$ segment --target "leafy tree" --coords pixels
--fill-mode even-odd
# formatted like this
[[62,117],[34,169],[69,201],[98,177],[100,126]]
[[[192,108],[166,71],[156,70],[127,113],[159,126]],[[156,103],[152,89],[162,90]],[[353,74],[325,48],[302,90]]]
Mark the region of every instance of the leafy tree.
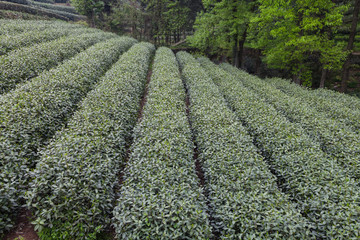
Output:
[[104,9],[105,5],[105,2],[101,0],[71,0],[72,5],[74,6],[79,13],[84,15],[88,17],[89,22],[91,26],[95,26],[95,18],[101,14]]
[[243,46],[246,40],[249,22],[254,13],[255,6],[257,1],[235,0],[203,0],[204,10],[197,17],[194,25],[195,31],[194,35],[188,38],[191,45],[207,52],[211,52],[228,51],[232,50],[233,62],[236,67],[242,65]]
[[164,42],[169,43],[173,41],[179,41],[182,32],[185,36],[185,31],[189,29],[189,26],[192,26],[192,21],[190,13],[192,12],[190,6],[192,5],[190,0],[143,0],[143,2],[146,6],[146,11],[150,16],[151,24],[151,28],[150,33],[152,38],[154,38],[156,42]]
[[327,70],[340,69],[346,55],[341,44],[337,44],[331,36],[342,23],[343,14],[346,9],[345,5],[338,5],[330,0],[291,0],[287,1],[281,0],[260,0],[259,14],[251,20],[251,29],[253,42],[253,46],[264,50],[265,58],[266,63],[271,67],[290,70],[293,75],[293,81],[299,84],[303,81],[305,85],[311,85],[311,63],[309,56],[315,56],[318,62],[320,61],[323,71],[323,81],[326,74]]
[[112,14],[107,17],[108,24],[111,30],[123,34],[130,29],[132,37],[142,40],[144,39],[147,40],[146,38],[148,22],[148,15],[144,11],[143,6],[139,2],[134,0],[128,1],[121,1],[114,5],[113,6],[113,10]]
[[[349,39],[346,48],[350,53],[353,50],[354,46],[355,37],[357,32],[357,27],[359,20],[360,4],[360,0],[356,0],[354,3],[353,13],[351,25],[350,30]],[[351,56],[347,56],[347,58],[343,66],[342,73],[342,79],[340,92],[344,92],[346,91],[347,83],[348,79],[349,81],[349,70],[351,62]]]

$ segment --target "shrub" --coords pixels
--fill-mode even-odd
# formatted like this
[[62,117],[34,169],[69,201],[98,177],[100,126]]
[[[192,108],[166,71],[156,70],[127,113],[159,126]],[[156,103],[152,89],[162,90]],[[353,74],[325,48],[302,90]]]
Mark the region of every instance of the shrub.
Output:
[[189,123],[186,115],[185,92],[180,76],[175,56],[169,48],[159,48],[156,53],[151,80],[149,86],[149,92],[142,119],[135,129],[135,137],[128,166],[124,174],[124,180],[117,206],[114,211],[114,225],[118,239],[209,239],[211,235],[211,230],[206,210],[206,204],[195,170],[195,164],[192,157],[194,147]]
[[136,116],[139,106],[139,101],[145,81],[150,58],[154,49],[153,45],[146,43],[141,43],[134,46],[120,58],[118,62],[109,70],[94,90],[90,92],[70,121],[65,129],[58,134],[43,152],[34,174],[35,178],[31,184],[32,188],[28,193],[29,205],[33,207],[37,223],[45,223],[36,227],[44,226],[48,228],[41,231],[40,235],[42,239],[90,239],[110,224],[111,214],[114,207],[115,193],[114,188],[117,184],[118,174],[124,161],[125,151],[125,140],[131,136],[132,129],[136,122]]
[[54,0],[34,0],[32,1],[38,2],[52,4],[56,3],[55,2]]
[[290,122],[271,105],[261,101],[261,97],[245,88],[239,80],[212,63],[207,59],[201,58],[201,64],[219,87],[231,107],[240,119],[244,121],[249,133],[254,137],[261,151],[269,158],[269,162],[278,177],[283,180],[281,186],[290,197],[292,201],[296,202],[300,211],[311,221],[316,228],[318,238],[335,239],[356,239],[360,231],[360,224],[358,220],[360,216],[358,202],[360,191],[358,183],[351,178],[331,159],[326,158],[319,145],[310,138],[299,125]]
[[17,84],[28,81],[30,79],[40,74],[40,73],[53,67],[60,63],[67,58],[71,57],[90,46],[102,40],[112,38],[116,36],[115,34],[105,33],[99,31],[99,33],[87,33],[81,34],[84,30],[80,28],[79,33],[82,35],[77,35],[75,30],[71,36],[65,36],[52,41],[38,44],[28,47],[16,50],[7,55],[0,56],[0,95],[16,87]]
[[0,234],[12,226],[12,218],[16,212],[16,205],[23,196],[24,192],[27,188],[27,182],[31,174],[29,170],[35,166],[39,149],[47,144],[48,140],[59,130],[76,109],[77,104],[87,93],[112,64],[117,60],[120,54],[134,44],[135,40],[127,38],[115,38],[97,44],[54,69],[45,72],[36,78],[7,94],[0,97],[0,197],[1,212],[0,217]]
[[70,13],[73,14],[78,14],[75,8],[71,6],[54,5],[54,4],[43,3],[38,1],[33,1],[31,5],[43,8],[57,11]]
[[10,51],[23,47],[32,45],[57,39],[61,37],[76,34],[95,32],[95,30],[84,28],[75,28],[65,26],[61,28],[46,29],[39,31],[35,30],[33,31],[29,31],[15,35],[0,35],[0,55],[3,55]]
[[252,138],[248,134],[245,128],[240,124],[235,115],[228,107],[224,98],[217,87],[195,59],[189,53],[181,52],[177,56],[181,66],[183,78],[188,89],[190,100],[190,117],[199,153],[199,159],[202,163],[210,200],[213,211],[213,215],[216,220],[215,225],[222,239],[308,239],[315,238],[310,234],[311,226],[301,215],[285,194],[281,193],[277,187],[276,179],[269,170],[266,163],[252,142]]
[[271,82],[275,87],[283,91],[287,94],[294,97],[300,99],[308,104],[317,111],[321,112],[327,115],[328,117],[333,119],[339,122],[344,123],[358,133],[360,133],[360,101],[353,97],[338,93],[339,94],[335,94],[328,90],[308,90],[298,86],[294,84],[289,83],[281,79],[268,79],[267,81]]
[[20,20],[18,19],[14,20],[4,19],[0,19],[0,36],[5,35],[13,36],[14,35],[20,34],[24,32],[31,31],[36,31],[34,30],[41,31],[47,29],[54,28],[52,29],[61,28],[77,28],[82,27],[76,24],[71,24],[64,22],[59,21],[39,20]]
[[59,20],[69,21],[69,18],[62,15],[57,14],[48,10],[35,8],[28,5],[18,4],[17,3],[5,2],[0,1],[0,9],[5,10],[10,10],[15,11],[32,14],[36,15],[47,16],[52,18],[61,19]]
[[[322,150],[327,154],[328,158],[338,162],[340,166],[344,168],[348,174],[356,179],[360,179],[360,146],[359,135],[356,134],[344,124],[329,117],[321,111],[311,107],[307,102],[306,92],[303,98],[294,92],[295,97],[290,96],[277,89],[273,86],[258,78],[249,74],[240,71],[227,64],[221,66],[229,72],[233,74],[248,88],[255,92],[267,102],[273,105],[277,110],[283,114],[292,122],[297,123],[312,137],[314,141],[320,144]],[[318,104],[322,104],[320,101]],[[360,123],[360,118],[358,120]]]

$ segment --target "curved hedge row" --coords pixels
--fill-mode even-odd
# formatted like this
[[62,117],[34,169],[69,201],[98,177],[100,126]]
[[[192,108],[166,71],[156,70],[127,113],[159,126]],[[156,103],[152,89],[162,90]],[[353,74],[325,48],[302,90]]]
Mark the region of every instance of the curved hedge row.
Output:
[[[31,1],[31,6],[42,11],[43,11],[55,14],[56,15],[62,16],[66,18],[71,21],[75,21],[86,20],[86,17],[82,15],[77,14],[74,8],[63,6],[61,6],[50,4],[35,2]],[[75,12],[70,12],[71,10],[72,8],[74,11]]]
[[41,31],[50,28],[54,29],[61,28],[82,28],[82,26],[81,25],[65,23],[65,22],[54,21],[36,20],[8,20],[10,19],[2,20],[0,18],[0,36],[5,35],[14,35],[29,31],[38,30],[36,31]]
[[53,10],[60,12],[64,12],[77,15],[78,14],[75,8],[70,6],[55,5],[53,4],[44,3],[37,1],[32,1],[31,4],[42,8]]
[[[347,124],[351,128],[358,133],[360,133],[360,101],[354,97],[349,97],[350,102],[346,100],[349,98],[345,97],[332,99],[331,95],[331,91],[327,90],[318,90],[314,91],[305,89],[295,84],[288,83],[282,79],[268,79],[265,81],[270,81],[275,87],[281,90],[287,94],[296,97],[300,101],[305,102],[315,109],[325,114],[330,118],[337,120],[339,122]],[[357,105],[357,108],[350,108]],[[333,95],[337,96],[336,94]]]
[[[34,0],[32,1],[38,2],[52,4],[56,2],[53,0]],[[64,1],[67,2],[67,0]]]
[[[334,103],[336,105],[340,104],[343,106],[341,107],[349,108],[353,110],[358,111],[360,108],[360,99],[356,97],[348,95],[349,94],[341,93],[336,91],[325,89],[318,89],[311,91],[309,91],[305,89],[304,88],[303,91],[307,91],[311,96],[318,100],[322,102],[327,101],[330,103]],[[289,85],[295,88],[296,91],[300,90],[298,88],[302,89],[299,85],[296,85],[286,81],[286,80],[281,79],[277,79],[273,78],[275,79],[268,79],[269,81],[273,82],[281,81],[282,85]],[[281,90],[286,90],[285,88]]]
[[268,155],[271,166],[283,180],[282,188],[289,194],[292,200],[297,202],[301,212],[316,226],[317,237],[329,239],[358,239],[360,230],[360,224],[359,220],[360,214],[359,208],[360,190],[357,182],[352,179],[332,160],[326,158],[319,145],[310,138],[299,125],[290,122],[270,105],[262,101],[258,95],[246,89],[238,79],[218,67],[207,59],[201,58],[201,65],[206,69],[225,96],[229,104],[234,110],[240,119],[244,121],[248,130],[252,135],[263,152]]
[[29,5],[30,3],[30,1],[28,0],[2,0],[2,1],[15,3],[25,5]]
[[115,37],[117,35],[110,33],[99,32],[97,33],[81,33],[85,30],[80,29],[79,32],[81,35],[77,35],[74,31],[71,36],[66,36],[59,39],[48,42],[38,44],[28,47],[16,50],[6,55],[0,57],[0,95],[16,87],[17,84],[24,82],[31,78],[36,76],[42,72],[55,66],[67,58],[71,57],[90,46],[103,40]]
[[124,175],[125,180],[121,189],[121,194],[118,200],[118,204],[114,211],[114,224],[118,239],[209,239],[211,235],[211,230],[207,216],[205,199],[199,186],[199,181],[195,171],[195,163],[193,159],[193,148],[192,135],[186,114],[185,93],[175,56],[170,49],[162,48],[157,49],[153,67],[153,72],[149,88],[149,93],[141,122],[136,126],[134,134],[135,138],[129,163]]
[[95,239],[97,233],[109,226],[114,205],[115,195],[114,188],[117,184],[119,172],[124,161],[126,139],[130,137],[132,130],[135,125],[141,93],[144,87],[150,59],[155,47],[148,43],[141,43],[133,46],[130,50],[120,57],[119,61],[108,71],[103,79],[82,103],[79,109],[68,123],[67,128],[60,132],[44,151],[35,171],[31,189],[27,196],[30,207],[32,207],[36,221],[41,226],[47,227],[39,233],[40,239]]
[[65,26],[62,28],[56,28],[50,29],[50,28],[39,31],[38,30],[30,31],[23,33],[15,35],[0,35],[0,55],[3,55],[10,51],[23,47],[41,43],[46,42],[57,39],[61,37],[74,34],[78,35],[84,33],[96,32],[97,31],[89,28],[74,28]]
[[324,113],[318,111],[310,106],[301,98],[291,97],[255,76],[242,72],[228,64],[221,66],[235,76],[247,87],[272,104],[276,109],[287,117],[292,122],[298,123],[316,142],[320,143],[322,150],[326,153],[330,159],[335,158],[338,162],[349,174],[351,176],[360,180],[360,136],[356,134],[350,129],[339,122],[327,117]]
[[256,147],[252,144],[252,139],[238,121],[234,113],[228,108],[224,98],[216,86],[194,58],[189,53],[181,52],[177,54],[183,76],[190,94],[190,116],[200,154],[198,158],[202,161],[209,193],[210,202],[214,211],[214,217],[218,220],[217,225],[222,239],[311,239],[311,226],[284,194],[277,189],[276,179],[271,173],[263,159],[257,152]]
[[69,18],[64,16],[64,14],[60,15],[61,14],[57,14],[53,11],[48,9],[33,7],[29,5],[20,4],[9,2],[0,1],[0,9],[4,10],[8,10],[20,12],[27,13],[35,15],[46,16],[52,18],[61,19],[59,20],[69,21]]
[[17,202],[22,198],[23,192],[27,187],[27,181],[29,177],[29,170],[35,166],[39,149],[47,144],[48,140],[59,130],[75,110],[78,103],[112,64],[118,59],[119,55],[133,45],[135,40],[127,38],[116,38],[97,44],[56,68],[45,72],[36,78],[7,94],[0,96],[0,195],[0,234],[12,226],[11,216],[14,217]]

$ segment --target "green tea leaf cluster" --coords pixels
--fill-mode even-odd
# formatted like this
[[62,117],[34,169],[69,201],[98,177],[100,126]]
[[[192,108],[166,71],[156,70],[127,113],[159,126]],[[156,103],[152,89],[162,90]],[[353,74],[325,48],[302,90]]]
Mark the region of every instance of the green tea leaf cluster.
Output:
[[357,98],[349,96],[343,96],[346,94],[334,94],[329,90],[322,90],[310,91],[299,86],[294,84],[289,83],[282,79],[276,78],[266,80],[269,81],[277,88],[281,90],[287,94],[293,96],[302,101],[305,102],[318,111],[326,114],[327,118],[330,118],[342,123],[344,123],[354,131],[356,131],[359,135],[360,131],[360,100]]
[[47,144],[49,139],[54,135],[56,131],[60,130],[76,109],[77,105],[100,78],[118,58],[120,54],[130,48],[137,40],[125,37],[123,38],[115,38],[99,43],[75,56],[58,67],[45,72],[38,77],[5,95],[0,96],[0,197],[1,202],[0,227],[1,231],[8,230],[12,223],[10,215],[14,215],[16,208],[16,203],[23,197],[29,177],[29,170],[35,166],[39,149]]
[[[289,96],[273,86],[258,78],[247,73],[243,73],[229,65],[222,65],[232,73],[248,88],[255,92],[267,102],[273,105],[277,110],[288,118],[291,122],[298,123],[314,141],[320,144],[322,151],[326,152],[328,158],[338,162],[349,175],[356,179],[360,178],[360,139],[359,135],[353,132],[353,130],[344,124],[329,117],[324,113],[312,107],[300,98]],[[360,118],[358,120],[360,123]]]
[[300,211],[289,201],[288,197],[278,190],[275,177],[271,173],[261,155],[258,152],[246,130],[240,123],[233,112],[229,109],[225,100],[218,88],[196,60],[189,53],[181,52],[177,54],[182,70],[182,74],[189,92],[190,100],[190,116],[195,135],[195,139],[198,146],[199,156],[205,172],[206,186],[209,191],[209,198],[213,211],[213,215],[216,220],[215,226],[220,233],[221,239],[311,239],[311,225],[300,215]]
[[195,163],[193,159],[193,153],[194,145],[192,141],[192,135],[186,113],[185,96],[185,90],[180,75],[176,58],[170,49],[162,47],[157,50],[154,62],[147,100],[141,121],[135,128],[134,139],[129,162],[124,174],[124,180],[117,206],[114,211],[114,225],[118,239],[208,239],[212,236],[207,211],[206,201],[199,184],[199,180],[195,171]]
[[118,181],[118,174],[124,162],[126,140],[131,136],[132,129],[135,126],[141,93],[144,88],[150,58],[154,50],[154,46],[148,43],[140,43],[135,45],[127,52],[121,56],[119,60],[106,74],[94,90],[89,93],[64,130],[57,134],[46,149],[42,153],[41,158],[34,173],[36,177],[31,184],[31,189],[27,195],[28,203],[32,209],[37,223],[42,223],[38,227],[47,227],[39,233],[42,239],[89,239],[98,232],[109,226],[114,205],[115,195],[115,187]]
[[[88,33],[96,31],[88,29],[80,26],[80,24],[78,28],[73,28],[69,23],[69,25],[56,28],[48,28],[40,31],[36,30],[26,32],[14,35],[0,35],[0,55],[3,55],[10,51],[23,47],[32,45],[57,39],[61,37],[73,34],[77,35],[83,33],[87,32]],[[78,31],[81,29],[83,31]]]
[[360,230],[360,224],[358,220],[360,216],[360,209],[358,203],[360,196],[360,190],[357,182],[353,179],[332,159],[328,159],[318,143],[314,142],[311,137],[305,134],[305,130],[296,123],[292,123],[287,119],[272,106],[264,101],[260,96],[249,90],[234,76],[229,74],[212,63],[207,59],[201,57],[200,62],[223,93],[228,103],[240,119],[245,122],[247,128],[264,154],[268,157],[269,163],[277,176],[283,180],[281,186],[289,196],[292,201],[296,202],[301,213],[309,219],[315,227],[317,237],[331,239],[358,239]]
[[76,32],[73,32],[73,35],[61,37],[61,38],[48,42],[38,44],[28,47],[13,51],[9,54],[0,57],[0,94],[7,92],[16,87],[17,84],[24,82],[46,70],[47,70],[57,65],[66,59],[71,57],[92,45],[103,40],[116,37],[116,34],[100,32],[96,33],[82,33],[85,29],[79,29],[81,35],[76,35]]

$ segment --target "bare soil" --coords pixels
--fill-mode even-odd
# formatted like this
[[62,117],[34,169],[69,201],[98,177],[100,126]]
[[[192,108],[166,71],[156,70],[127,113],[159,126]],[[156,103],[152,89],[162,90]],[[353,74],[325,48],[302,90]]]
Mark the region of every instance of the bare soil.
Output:
[[17,217],[15,225],[13,229],[6,234],[3,240],[15,240],[13,239],[20,240],[39,240],[39,238],[35,230],[34,231],[34,227],[31,223],[32,216],[30,211],[28,209],[22,208],[24,209],[21,209],[18,216]]

